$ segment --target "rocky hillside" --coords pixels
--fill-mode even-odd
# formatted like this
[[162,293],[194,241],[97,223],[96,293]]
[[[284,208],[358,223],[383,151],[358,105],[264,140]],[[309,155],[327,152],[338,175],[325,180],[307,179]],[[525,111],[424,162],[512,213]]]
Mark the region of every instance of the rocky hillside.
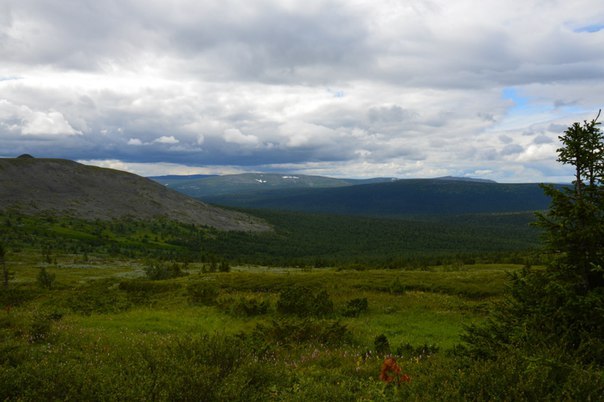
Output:
[[213,207],[172,190],[149,179],[121,171],[84,165],[68,160],[21,157],[14,159],[0,159],[0,210],[14,209],[26,213],[33,213],[49,211],[90,219],[110,219],[124,217],[131,217],[137,219],[147,219],[161,217],[182,222],[213,227],[222,230],[251,231],[260,231],[269,230],[268,225],[256,218],[244,214]]

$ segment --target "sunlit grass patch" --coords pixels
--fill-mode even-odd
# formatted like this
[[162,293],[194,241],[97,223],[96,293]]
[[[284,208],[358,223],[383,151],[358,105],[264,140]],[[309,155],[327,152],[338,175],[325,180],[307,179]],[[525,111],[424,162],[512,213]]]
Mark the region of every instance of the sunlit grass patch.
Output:
[[118,337],[125,333],[132,334],[145,333],[168,334],[212,334],[216,333],[235,334],[252,329],[256,324],[252,321],[223,314],[212,307],[188,307],[176,309],[157,309],[137,308],[115,314],[95,314],[88,316],[70,316],[65,320],[73,326],[96,331],[108,337]]

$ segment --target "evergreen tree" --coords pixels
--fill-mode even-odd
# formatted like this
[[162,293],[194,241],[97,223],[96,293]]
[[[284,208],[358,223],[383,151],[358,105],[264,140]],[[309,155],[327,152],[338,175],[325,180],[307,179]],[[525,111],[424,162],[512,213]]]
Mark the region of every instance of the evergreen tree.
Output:
[[517,353],[525,360],[528,355],[539,361],[550,355],[565,355],[566,361],[575,360],[584,364],[604,364],[604,260],[604,139],[597,120],[600,114],[595,119],[571,125],[560,138],[563,147],[557,150],[559,163],[574,166],[574,180],[571,186],[543,185],[544,190],[552,199],[548,212],[537,214],[537,225],[544,228],[546,252],[552,256],[546,269],[527,269],[512,275],[509,297],[494,310],[486,325],[470,327],[464,337],[469,347],[470,353],[476,357],[497,359],[503,355]]
[[560,138],[563,145],[558,151],[559,156],[558,161],[564,164],[573,166],[575,179],[570,187],[557,188],[551,185],[543,186],[546,193],[553,198],[549,211],[544,214],[538,214],[538,224],[546,230],[546,247],[556,258],[549,268],[564,280],[580,282],[586,291],[604,286],[604,186],[604,138],[598,121],[599,113],[595,120],[581,124],[575,123],[569,127]]

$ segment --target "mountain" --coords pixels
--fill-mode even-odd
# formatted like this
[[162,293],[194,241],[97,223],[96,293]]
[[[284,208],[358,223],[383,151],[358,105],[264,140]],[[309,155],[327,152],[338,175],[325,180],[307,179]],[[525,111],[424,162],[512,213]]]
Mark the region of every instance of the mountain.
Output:
[[154,176],[146,177],[155,181],[167,186],[171,186],[177,183],[180,183],[185,181],[189,181],[201,179],[214,176],[213,175],[194,174],[196,175],[172,175]]
[[222,230],[253,231],[269,230],[269,226],[258,219],[247,215],[214,207],[167,188],[153,181],[130,173],[80,164],[72,161],[59,159],[40,159],[29,157],[21,157],[14,159],[0,159],[0,210],[15,210],[25,213],[33,213],[49,211],[57,213],[65,213],[78,217],[90,219],[110,219],[128,216],[137,219],[148,219],[160,217],[192,224],[209,226]]
[[435,180],[457,181],[475,182],[490,183],[496,183],[494,180],[475,178],[465,177],[445,176],[441,177],[435,178]]
[[335,188],[328,188],[276,190],[232,195],[205,197],[206,201],[216,204],[249,208],[274,209],[310,212],[383,216],[420,215],[447,215],[473,213],[500,213],[530,211],[547,209],[550,201],[538,184],[503,184],[494,182],[477,180],[453,180],[441,179],[410,179],[379,183],[357,185]]
[[340,179],[318,176],[268,173],[247,173],[231,175],[198,177],[188,176],[151,177],[151,179],[190,196],[203,199],[207,197],[247,194],[255,193],[259,191],[310,188],[325,188],[340,187],[379,182],[387,182],[395,179],[389,178],[377,178],[365,180],[347,179]]

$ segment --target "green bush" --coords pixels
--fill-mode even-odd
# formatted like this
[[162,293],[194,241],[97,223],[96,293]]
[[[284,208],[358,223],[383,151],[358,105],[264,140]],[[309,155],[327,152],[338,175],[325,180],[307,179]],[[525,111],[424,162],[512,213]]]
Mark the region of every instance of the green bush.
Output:
[[383,334],[379,334],[374,340],[374,346],[375,350],[378,355],[386,355],[390,353],[390,346],[388,338]]
[[356,299],[349,300],[346,305],[342,314],[343,316],[348,317],[358,317],[362,313],[368,311],[368,303],[367,298],[354,298]]
[[295,285],[286,288],[280,292],[277,304],[277,311],[282,314],[295,315],[301,317],[309,317],[314,316],[319,317],[328,315],[333,313],[333,303],[330,298],[328,293],[324,290],[314,293],[311,288],[304,286],[299,286]]
[[125,294],[114,287],[113,281],[94,281],[85,286],[80,287],[73,290],[66,300],[66,307],[77,313],[88,315],[95,313],[100,314],[114,313],[128,310],[132,304]]
[[51,289],[56,277],[56,275],[52,273],[47,272],[46,268],[45,267],[41,267],[39,272],[37,276],[37,283],[43,288],[47,289]]
[[205,305],[214,305],[218,296],[219,292],[218,286],[212,282],[204,281],[203,282],[191,283],[187,288],[189,299],[192,304]]
[[218,305],[222,310],[227,312],[236,316],[250,317],[267,314],[270,308],[270,303],[268,300],[260,299],[253,297],[241,297],[237,299],[232,298],[222,298],[217,300]]
[[148,279],[153,280],[162,280],[175,278],[180,277],[187,275],[187,273],[182,270],[181,265],[175,262],[170,265],[165,264],[160,262],[150,262],[144,269],[146,275]]
[[351,334],[347,327],[338,321],[326,320],[319,320],[311,318],[301,320],[297,319],[274,320],[268,325],[258,324],[251,337],[261,341],[264,346],[289,345],[299,345],[303,343],[318,343],[323,345],[334,346],[350,343],[353,340]]

